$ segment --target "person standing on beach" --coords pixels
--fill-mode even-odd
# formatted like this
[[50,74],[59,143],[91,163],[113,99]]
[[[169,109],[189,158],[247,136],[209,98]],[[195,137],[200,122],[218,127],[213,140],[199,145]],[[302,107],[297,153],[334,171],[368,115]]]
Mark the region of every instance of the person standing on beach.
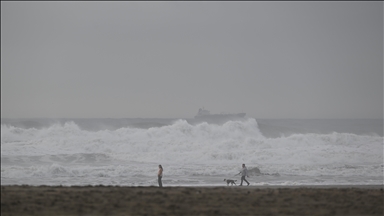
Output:
[[241,182],[239,186],[242,186],[243,181],[247,182],[248,186],[247,184],[248,187],[250,183],[245,179],[245,176],[249,177],[248,174],[247,169],[245,165],[246,164],[242,164],[242,170],[238,173],[241,174]]
[[162,187],[162,176],[163,170],[162,165],[159,165],[158,176],[158,181],[159,187]]

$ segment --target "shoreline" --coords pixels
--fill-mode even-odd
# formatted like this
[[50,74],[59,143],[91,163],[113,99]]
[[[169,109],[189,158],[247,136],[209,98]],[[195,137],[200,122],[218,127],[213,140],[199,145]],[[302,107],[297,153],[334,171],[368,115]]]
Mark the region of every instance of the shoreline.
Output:
[[[384,189],[384,184],[380,185],[353,185],[355,184],[349,185],[251,185],[247,186],[231,185],[228,186],[224,184],[222,185],[163,185],[164,188],[222,188],[220,187],[228,188],[232,187],[245,188],[243,189],[250,188],[256,189],[269,188],[273,189],[282,188],[312,188],[316,189],[317,188],[321,188],[325,189],[327,188],[331,189],[346,188],[351,188],[374,189],[380,189],[380,188]],[[81,187],[107,187],[128,188],[154,188],[158,187],[157,185],[141,186],[114,185],[101,185],[103,184],[95,185],[41,185],[16,184],[12,185],[0,185],[2,187],[60,187],[72,187],[76,188]]]
[[155,186],[105,186],[101,185],[75,186],[37,186],[19,185],[7,186],[1,185],[1,215],[140,215],[272,215],[384,215],[384,198],[383,185],[342,185],[322,186],[318,185],[310,186],[191,186],[166,186],[162,188]]

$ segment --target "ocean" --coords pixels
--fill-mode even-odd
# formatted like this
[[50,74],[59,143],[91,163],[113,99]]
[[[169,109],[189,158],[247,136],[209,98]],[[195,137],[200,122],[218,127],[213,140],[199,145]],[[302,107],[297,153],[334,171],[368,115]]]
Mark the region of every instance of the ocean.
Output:
[[157,173],[159,164],[163,165],[163,186],[227,186],[223,179],[233,179],[240,183],[239,173],[243,163],[247,166],[249,173],[248,181],[253,185],[274,185],[278,186],[297,185],[382,185],[384,165],[383,158],[383,119],[377,119],[262,119],[248,118],[240,120],[217,123],[198,122],[192,119],[131,118],[119,119],[7,119],[1,118],[1,185],[61,185],[65,186],[102,185],[127,186],[157,186]]

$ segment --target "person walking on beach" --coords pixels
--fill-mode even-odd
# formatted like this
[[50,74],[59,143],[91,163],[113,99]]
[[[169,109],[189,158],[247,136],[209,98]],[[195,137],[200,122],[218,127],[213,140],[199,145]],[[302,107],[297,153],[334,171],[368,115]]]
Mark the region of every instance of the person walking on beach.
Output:
[[237,174],[241,174],[241,182],[239,186],[242,186],[243,182],[243,181],[247,182],[248,186],[247,184],[248,187],[250,183],[245,179],[245,176],[249,177],[248,174],[247,169],[245,165],[246,164],[242,164],[242,170]]
[[162,187],[162,176],[163,170],[162,165],[159,165],[158,176],[158,181],[159,187]]

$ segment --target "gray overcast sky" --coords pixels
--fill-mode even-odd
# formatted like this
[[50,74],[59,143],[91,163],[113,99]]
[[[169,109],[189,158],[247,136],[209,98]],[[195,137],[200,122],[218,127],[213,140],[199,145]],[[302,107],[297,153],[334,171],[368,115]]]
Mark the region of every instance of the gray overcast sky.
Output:
[[130,2],[13,2],[1,1],[1,118],[45,117],[94,118],[155,117],[186,118],[193,117],[203,105],[213,113],[228,112],[246,112],[248,117],[263,118],[383,118],[383,2],[227,2]]

